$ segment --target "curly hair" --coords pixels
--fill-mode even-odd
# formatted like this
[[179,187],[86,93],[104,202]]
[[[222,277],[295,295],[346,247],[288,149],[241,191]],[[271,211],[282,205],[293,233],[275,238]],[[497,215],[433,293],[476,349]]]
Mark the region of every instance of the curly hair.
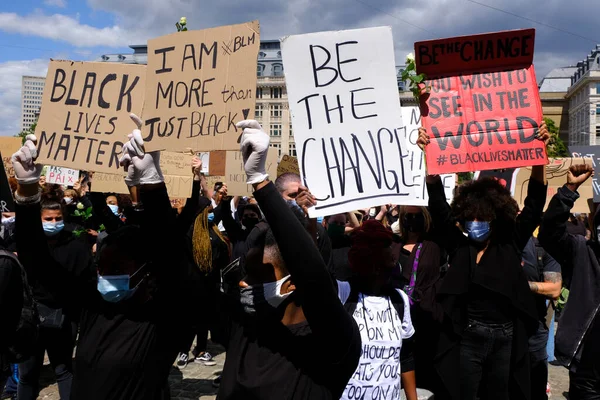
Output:
[[493,177],[485,177],[461,185],[452,203],[452,212],[454,216],[459,222],[463,223],[470,220],[493,221],[514,221],[519,211],[518,204],[513,198],[509,190]]

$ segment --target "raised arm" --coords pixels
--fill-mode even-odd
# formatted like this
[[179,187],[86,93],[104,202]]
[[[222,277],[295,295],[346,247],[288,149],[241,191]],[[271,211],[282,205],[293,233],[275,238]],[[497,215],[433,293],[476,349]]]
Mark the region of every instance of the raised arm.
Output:
[[340,360],[347,354],[355,335],[349,333],[357,331],[352,317],[347,313],[339,300],[320,253],[313,240],[304,227],[280,195],[273,183],[269,182],[265,170],[265,165],[269,142],[269,138],[256,121],[244,121],[237,126],[245,129],[242,138],[242,153],[249,184],[253,185],[256,190],[254,194],[274,234],[282,257],[295,285],[305,316],[309,323],[312,331],[328,343],[331,359]]
[[205,184],[205,178],[201,175],[202,163],[201,158],[194,157],[192,161],[192,172],[194,176],[193,180],[192,197],[187,199],[184,207],[181,213],[177,219],[177,228],[179,232],[185,233],[194,221],[197,212],[199,208],[199,200]]
[[569,281],[573,271],[575,252],[578,240],[582,240],[568,233],[566,223],[570,215],[571,209],[576,201],[579,197],[577,190],[587,179],[593,175],[593,171],[592,167],[585,165],[575,165],[570,168],[567,177],[567,184],[558,190],[557,194],[553,197],[543,218],[538,238],[540,243],[548,253],[561,264],[563,279]]
[[239,223],[235,221],[231,212],[231,206],[232,199],[228,198],[222,200],[222,201],[217,208],[220,212],[222,219],[223,225],[227,234],[229,238],[233,244],[238,242],[242,240],[243,234],[243,230]]

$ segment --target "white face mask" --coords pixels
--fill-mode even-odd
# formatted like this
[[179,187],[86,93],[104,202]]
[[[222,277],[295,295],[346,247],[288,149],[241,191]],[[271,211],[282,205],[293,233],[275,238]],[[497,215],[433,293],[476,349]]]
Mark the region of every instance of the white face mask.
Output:
[[73,201],[74,200],[70,197],[64,197],[64,201],[66,205],[70,205]]
[[288,297],[294,292],[292,291],[281,295],[281,289],[283,285],[290,277],[289,275],[277,281],[253,285],[241,289],[240,294],[240,301],[246,313],[254,315],[255,314],[273,310],[278,308],[284,301]]

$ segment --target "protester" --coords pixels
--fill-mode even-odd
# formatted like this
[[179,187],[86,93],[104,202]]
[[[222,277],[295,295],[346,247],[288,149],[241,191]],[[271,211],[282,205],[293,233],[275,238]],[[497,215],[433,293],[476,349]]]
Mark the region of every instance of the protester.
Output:
[[284,199],[284,200],[289,201],[293,200],[297,197],[301,183],[301,177],[297,174],[289,172],[278,176],[275,182],[275,185],[278,191]]
[[[59,392],[62,399],[69,399],[72,380],[72,355],[74,342],[72,322],[79,319],[79,308],[77,303],[68,298],[65,292],[56,287],[49,285],[39,271],[54,263],[66,273],[89,278],[92,274],[92,256],[85,242],[77,238],[70,232],[64,230],[62,191],[58,185],[46,185],[42,191],[38,214],[45,236],[35,249],[27,249],[44,256],[36,259],[39,264],[36,270],[27,270],[29,282],[32,287],[41,323],[39,335],[32,357],[19,365],[19,379],[18,394],[20,400],[36,399],[39,392],[39,378],[46,350],[56,376]],[[19,239],[19,221],[22,217],[17,210],[16,225],[17,249],[22,261],[26,256],[18,246],[24,241]],[[26,233],[24,237],[26,241],[30,234]],[[44,253],[40,248],[47,249]]]
[[192,351],[195,362],[207,365],[215,365],[213,357],[207,350],[207,336],[210,329],[213,341],[218,323],[217,310],[217,304],[219,300],[220,270],[229,263],[229,251],[227,243],[214,223],[208,221],[208,215],[212,208],[211,202],[208,198],[199,196],[202,190],[206,185],[205,178],[201,175],[202,163],[196,156],[193,161],[192,169],[194,177],[192,192],[192,197],[186,201],[186,204],[176,223],[185,236],[187,269],[190,274],[186,279],[189,286],[186,290],[191,294],[186,300],[190,303],[189,312],[195,314],[191,319],[192,325],[183,341],[183,345],[177,359],[177,366],[181,369],[185,368],[189,361],[189,353],[194,337],[196,337],[196,345]]
[[441,283],[441,274],[447,264],[447,254],[436,242],[431,233],[433,227],[431,217],[426,207],[408,206],[400,206],[399,211],[399,218],[397,222],[397,233],[400,237],[400,244],[395,247],[394,257],[397,261],[397,265],[392,276],[392,283],[395,288],[403,288],[410,300],[411,308],[411,319],[416,331],[415,340],[415,369],[418,387],[429,390],[434,393],[439,392],[441,388],[441,382],[434,367],[435,349],[434,344],[438,342],[443,318],[443,311],[440,304],[436,300],[437,292]]
[[597,399],[600,392],[600,341],[600,321],[598,311],[600,307],[600,245],[598,241],[598,232],[600,224],[600,213],[595,214],[593,221],[594,240],[588,241],[582,235],[573,235],[568,232],[567,222],[575,202],[579,197],[578,188],[593,175],[593,167],[585,165],[576,165],[571,167],[567,175],[567,182],[552,199],[544,216],[539,235],[539,241],[546,251],[561,264],[563,278],[569,290],[569,299],[561,315],[555,340],[555,353],[557,360],[570,369],[570,379],[569,398],[577,400],[582,399]]
[[119,203],[116,195],[112,194],[106,196],[106,203],[109,208],[114,215],[120,218],[121,218],[122,209],[119,205]]
[[588,231],[585,223],[580,213],[572,213],[567,223],[567,230],[570,234],[575,235],[579,235],[587,237]]
[[231,209],[231,198],[226,198],[215,211],[215,215],[220,212],[222,216],[223,225],[227,234],[227,236],[232,246],[232,261],[243,257],[246,250],[246,242],[248,237],[255,227],[259,226],[259,229],[266,229],[267,225],[265,222],[261,222],[261,212],[258,206],[253,204],[244,205],[241,211],[241,224],[236,221],[231,213],[225,211]]
[[408,400],[416,400],[417,396],[411,338],[414,334],[408,297],[400,290],[396,289],[391,285],[390,278],[395,265],[391,247],[394,234],[378,221],[368,221],[353,234],[352,246],[349,255],[349,261],[355,276],[349,282],[338,282],[340,298],[358,325],[362,341],[362,350],[359,366],[348,383],[341,399],[371,398],[400,399],[401,380]]
[[[179,349],[182,334],[173,328],[184,323],[178,292],[180,288],[182,241],[175,228],[175,218],[172,212],[159,163],[160,153],[144,153],[140,130],[134,130],[125,146],[121,162],[127,172],[126,184],[140,192],[138,197],[134,197],[140,226],[129,225],[110,234],[98,250],[97,266],[98,274],[97,280],[78,277],[62,268],[49,253],[40,218],[40,194],[37,187],[41,167],[34,162],[37,155],[34,136],[29,136],[23,148],[13,155],[12,161],[19,184],[16,197],[17,219],[16,225],[18,253],[29,275],[34,276],[47,287],[68,297],[83,307],[80,332],[75,359],[76,368],[71,396],[75,399],[97,400],[139,400],[168,398],[168,375]],[[139,129],[142,124],[138,117],[132,116]],[[61,394],[63,399],[69,396]]]
[[264,399],[339,399],[357,366],[360,353],[360,338],[357,325],[339,301],[322,257],[302,222],[286,204],[273,183],[269,183],[265,168],[270,139],[257,121],[242,121],[237,127],[244,129],[241,142],[247,181],[255,187],[254,195],[269,224],[269,230],[250,250],[246,258],[246,276],[240,283],[240,300],[229,305],[231,318],[226,360],[219,392],[219,399],[259,398]]
[[353,274],[349,264],[348,257],[352,242],[349,235],[346,232],[348,218],[347,214],[336,214],[325,219],[326,223],[327,233],[331,242],[332,253],[331,258],[331,262],[329,266],[329,271],[333,278],[340,281],[347,281],[351,279]]
[[559,298],[562,287],[561,266],[540,246],[535,233],[523,251],[523,268],[528,279],[530,288],[535,297],[538,314],[538,330],[529,340],[529,350],[531,365],[531,400],[547,400],[548,396],[546,392],[548,379],[548,361],[547,346],[549,334],[549,328],[547,322],[547,300],[553,301]]
[[[538,329],[538,319],[534,301],[521,265],[521,253],[541,220],[546,194],[545,166],[533,166],[525,206],[518,215],[519,207],[507,189],[495,179],[485,178],[464,184],[460,187],[451,207],[447,204],[440,176],[426,176],[429,199],[429,209],[440,245],[448,252],[450,266],[438,293],[438,298],[448,319],[437,346],[436,367],[448,392],[435,396],[437,400],[448,395],[454,399],[476,399],[478,395],[482,399],[509,399],[528,398],[530,391],[530,375],[528,345],[528,337]],[[420,128],[418,144],[424,147],[431,141],[424,128]],[[543,123],[535,138],[545,141],[550,137]]]

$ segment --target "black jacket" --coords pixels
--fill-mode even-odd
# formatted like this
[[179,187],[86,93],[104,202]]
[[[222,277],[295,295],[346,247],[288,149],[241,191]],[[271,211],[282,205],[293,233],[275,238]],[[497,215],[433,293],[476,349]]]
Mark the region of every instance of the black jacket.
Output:
[[[14,261],[6,257],[0,257],[0,321],[2,321],[2,329],[0,329],[0,376],[8,363],[7,348],[12,342],[15,330],[19,321],[23,304],[23,283],[21,275],[21,267]],[[0,249],[5,250],[4,245],[0,243]]]
[[[545,214],[538,238],[544,249],[561,264],[563,279],[570,289],[569,300],[562,313],[555,340],[555,354],[558,360],[566,366],[571,367],[574,362],[580,359],[583,348],[584,338],[591,326],[598,312],[600,305],[600,245],[594,241],[586,241],[585,237],[568,233],[566,224],[575,201],[579,198],[579,194],[571,191],[564,185],[552,199]],[[595,218],[594,231],[598,224]],[[593,339],[598,342],[598,337]]]
[[434,228],[443,240],[440,244],[449,254],[449,269],[438,292],[438,300],[441,304],[446,317],[437,347],[436,367],[449,393],[450,397],[457,400],[461,399],[458,372],[461,336],[468,323],[467,306],[467,298],[472,283],[502,296],[515,312],[513,322],[514,326],[510,385],[511,399],[526,399],[530,398],[529,373],[528,337],[535,332],[538,326],[534,297],[529,288],[528,282],[521,266],[521,253],[535,229],[540,223],[546,199],[546,186],[535,180],[530,180],[525,206],[515,222],[507,221],[502,225],[497,221],[494,234],[486,251],[479,263],[479,274],[475,274],[477,250],[456,226],[446,199],[441,181],[428,185],[429,201],[429,210],[432,216]]

